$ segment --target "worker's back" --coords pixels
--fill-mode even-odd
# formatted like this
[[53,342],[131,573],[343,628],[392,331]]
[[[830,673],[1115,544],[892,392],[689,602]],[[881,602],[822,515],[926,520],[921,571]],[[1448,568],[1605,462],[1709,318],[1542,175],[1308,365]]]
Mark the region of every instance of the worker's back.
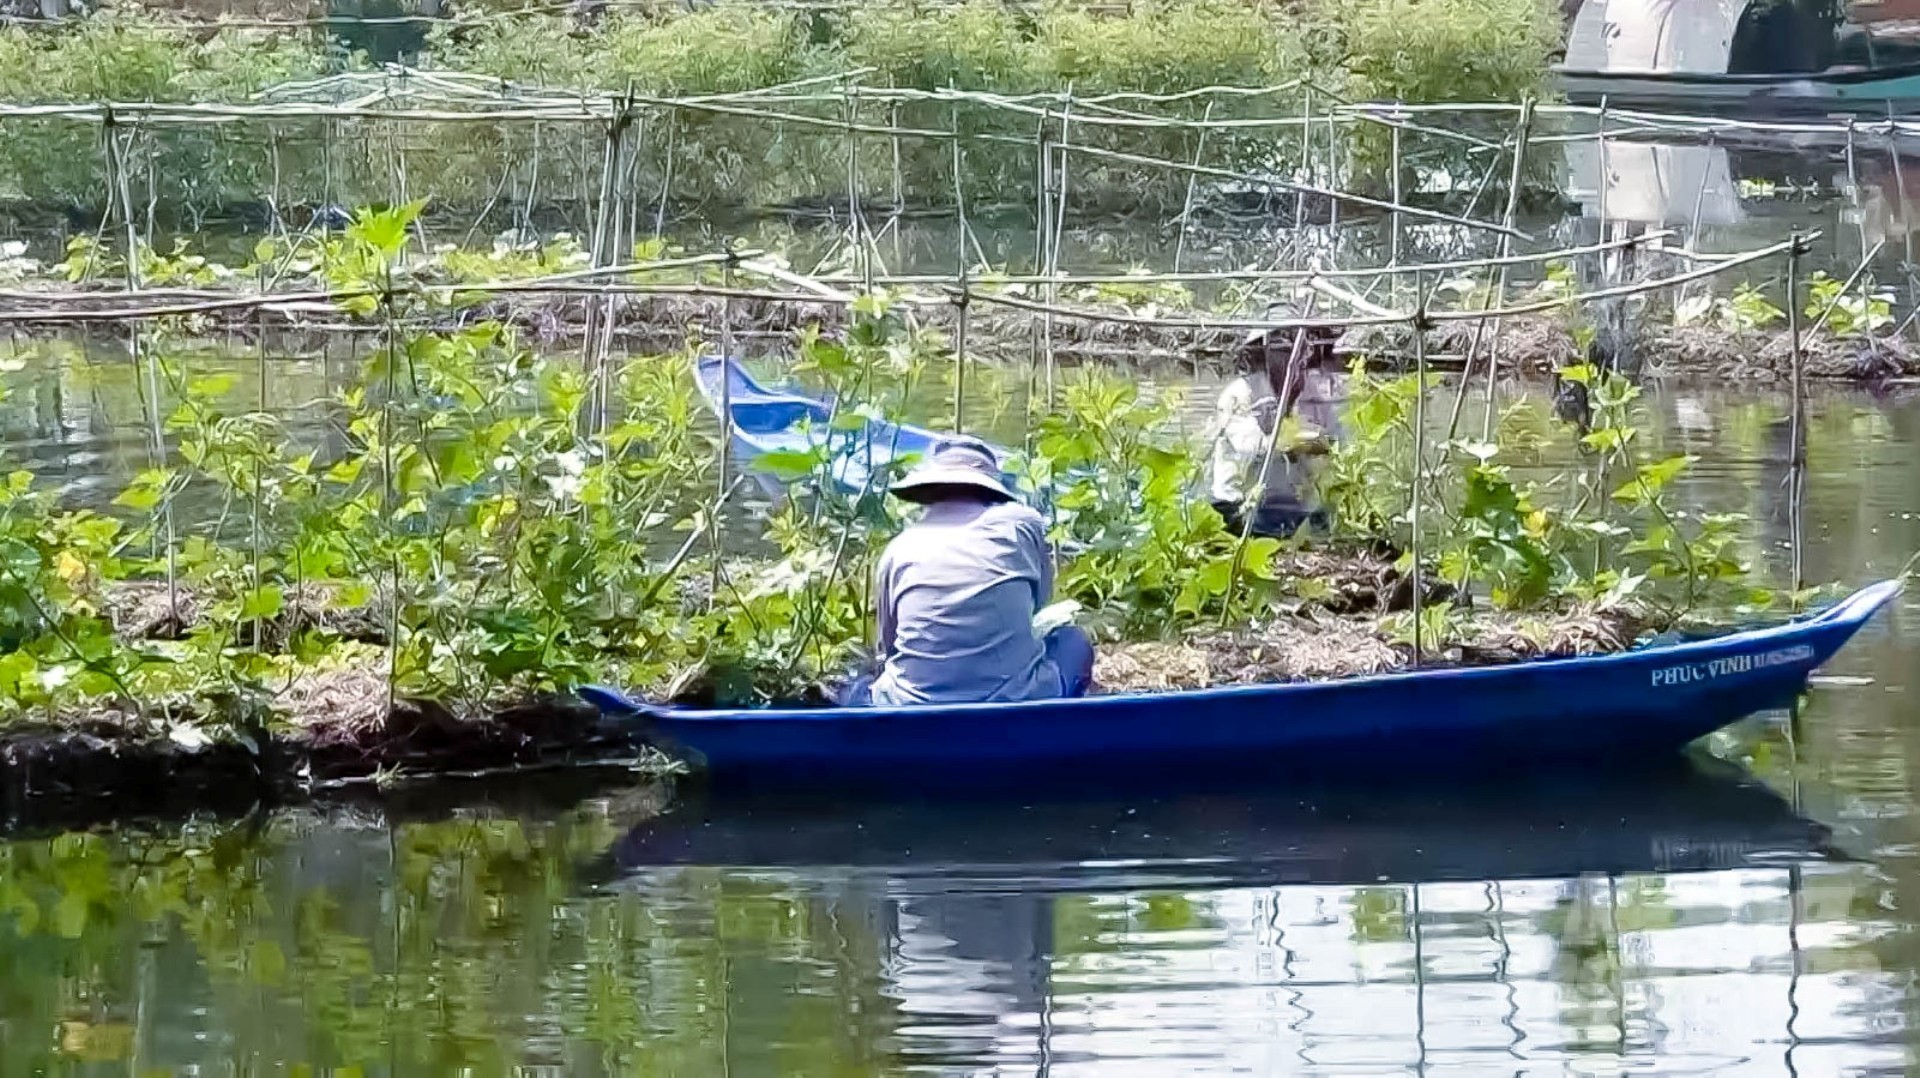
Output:
[[883,705],[1033,699],[1059,695],[1062,683],[1034,633],[1033,618],[1051,591],[1051,571],[1042,519],[1031,509],[1016,502],[986,503],[959,499],[930,505],[924,517],[897,536],[882,555],[877,577],[880,656],[884,665],[872,688],[872,702]]

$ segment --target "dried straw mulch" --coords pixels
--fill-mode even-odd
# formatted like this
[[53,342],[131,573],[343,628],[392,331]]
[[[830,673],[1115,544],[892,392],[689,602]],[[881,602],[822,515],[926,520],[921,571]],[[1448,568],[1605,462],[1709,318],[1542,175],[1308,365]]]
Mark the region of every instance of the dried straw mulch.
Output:
[[1327,619],[1322,623],[1290,618],[1251,632],[1201,634],[1183,641],[1105,645],[1097,652],[1095,681],[1106,691],[1174,691],[1218,686],[1300,681],[1386,672],[1403,668],[1406,662],[1398,650],[1357,619]]
[[[99,598],[101,609],[120,638],[127,640],[181,639],[206,618],[206,602],[188,585],[180,585],[170,590],[162,580],[116,581],[101,589]],[[329,632],[343,639],[384,644],[387,634],[378,612],[384,606],[377,596],[355,606],[342,601],[339,587],[309,583],[286,590],[281,612],[262,621],[263,644],[270,649],[282,648],[301,631],[316,630]]]
[[[1356,677],[1405,670],[1411,666],[1411,648],[1394,641],[1378,616],[1319,616],[1282,618],[1257,628],[1236,632],[1203,632],[1178,641],[1104,645],[1096,658],[1095,679],[1104,691],[1157,692],[1224,686]],[[1482,665],[1542,658],[1611,653],[1629,648],[1648,626],[1640,614],[1622,609],[1582,609],[1552,616],[1478,615],[1467,620],[1462,639],[1424,657],[1426,667]]]
[[[1729,333],[1715,326],[1694,325],[1665,329],[1642,340],[1638,347],[1650,372],[1703,376],[1730,383],[1773,384],[1791,378],[1793,352],[1791,336],[1782,330]],[[1902,338],[1840,338],[1826,333],[1806,336],[1802,345],[1803,369],[1808,378],[1836,380],[1871,381],[1920,373],[1920,358]]]

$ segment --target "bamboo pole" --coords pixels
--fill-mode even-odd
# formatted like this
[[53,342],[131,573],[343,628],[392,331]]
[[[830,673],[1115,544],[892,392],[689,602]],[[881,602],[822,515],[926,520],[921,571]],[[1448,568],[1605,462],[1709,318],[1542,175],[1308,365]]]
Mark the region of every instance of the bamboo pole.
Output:
[[[1808,329],[1803,340],[1810,340],[1822,330],[1831,315],[1859,281],[1864,277],[1872,262],[1885,245],[1885,240],[1876,243],[1868,250],[1862,260],[1845,280]],[[1868,337],[1872,340],[1870,331]]]
[[857,134],[854,129],[858,106],[849,98],[843,101],[844,125],[846,136],[846,185],[847,235],[856,275],[864,279],[871,278],[871,268],[860,234],[860,220],[857,145]]
[[[1060,316],[1138,325],[1185,329],[1264,330],[1309,327],[1338,328],[1406,322],[1410,313],[1381,309],[1386,313],[1329,319],[1239,319],[1150,317],[1106,310],[1094,311],[1042,303],[994,293],[975,292],[976,301]],[[1437,311],[1426,309],[1423,316],[1432,323],[1535,313],[1592,301],[1641,294],[1708,277],[1781,254],[1791,246],[1791,241],[1783,241],[1690,271],[1668,277],[1614,286],[1569,296],[1519,304],[1491,310]]]
[[[380,436],[382,451],[382,490],[381,513],[383,523],[390,532],[395,526],[394,514],[397,501],[396,462],[393,413],[397,386],[397,368],[400,362],[397,320],[392,285],[391,267],[383,263],[381,270],[382,287],[380,305],[385,321],[385,385],[381,403]],[[386,708],[390,714],[396,701],[400,645],[401,569],[398,544],[393,543],[389,556],[389,586],[385,683],[387,691]]]
[[[123,122],[135,121],[150,126],[220,125],[250,119],[278,120],[324,118],[389,122],[454,124],[546,121],[602,124],[620,109],[621,94],[599,98],[557,99],[548,103],[504,101],[492,108],[470,109],[438,108],[389,108],[352,104],[300,103],[296,105],[251,105],[204,103],[125,102],[66,105],[24,105],[0,103],[0,119],[55,120],[82,123],[103,123],[110,112]],[[839,121],[797,113],[722,104],[697,98],[670,98],[635,93],[633,104],[781,123],[836,132],[845,126]],[[920,128],[893,128],[877,124],[859,124],[860,133],[945,140],[951,132]]]
[[[1914,242],[1914,223],[1910,218],[1911,210],[1904,181],[1903,167],[1897,142],[1890,138],[1888,144],[1888,153],[1891,159],[1897,195],[1898,219],[1902,229],[1904,244],[1904,270],[1908,304],[1910,308],[1920,309],[1920,283],[1916,283],[1916,262]],[[1889,129],[1895,127],[1889,106]]]
[[679,123],[677,117],[670,111],[666,122],[667,136],[663,156],[664,160],[662,182],[654,222],[654,237],[664,237],[664,224],[669,199],[674,179],[674,172],[676,161],[676,148]]
[[[1447,311],[1429,312],[1428,316],[1435,321],[1457,321],[1489,316],[1514,316],[1541,312],[1565,306],[1604,299],[1619,298],[1645,293],[1691,281],[1702,280],[1733,268],[1780,255],[1794,244],[1789,240],[1756,249],[1665,278],[1655,278],[1636,283],[1631,282],[1602,288],[1566,297],[1536,301],[1484,311]],[[1821,234],[1817,231],[1802,234],[1802,242],[1809,242]],[[1616,247],[1631,247],[1631,244],[1617,244]]]
[[[388,73],[282,85],[244,103],[116,102],[0,105],[0,117],[100,123],[109,111],[152,125],[225,123],[249,119],[367,119],[430,122],[603,122],[626,96],[613,90],[531,96],[526,86],[475,76],[491,92],[448,96],[409,90],[412,99],[448,101],[442,108],[380,108],[374,103],[394,95],[391,89],[375,92],[365,102],[269,101],[277,93],[318,92],[350,85],[378,85]],[[1609,113],[1640,131],[1709,135],[1719,133],[1843,135],[1845,126],[1829,121],[1762,121],[1614,109],[1604,100],[1598,109],[1586,106],[1540,106],[1537,114],[1570,118]],[[731,93],[674,97],[635,95],[633,103],[838,130],[835,120],[740,104],[820,103],[843,99],[847,91],[795,95],[751,90]],[[1494,145],[1457,131],[1413,124],[1407,117],[1433,115],[1457,119],[1478,115],[1519,112],[1514,103],[1335,103],[1331,108],[1336,121],[1399,125],[1489,149]],[[1010,111],[1042,109],[1067,97],[1058,91],[1013,96],[961,90],[868,89],[862,91],[870,100],[966,101]],[[1165,129],[1306,127],[1318,121],[1309,104],[1306,116],[1195,121],[1178,117],[1141,117],[1083,114],[1081,122],[1098,126],[1135,126]],[[1159,103],[1291,93],[1301,82],[1265,87],[1208,87],[1172,94],[1118,93],[1078,99],[1082,107],[1125,100]],[[867,125],[863,133],[945,139],[949,132]],[[461,76],[396,68],[409,81],[445,81]],[[1920,123],[1889,119],[1884,126],[1889,135],[1920,131]],[[1541,143],[1612,137],[1625,129],[1607,133],[1542,138]]]
[[[1300,282],[1318,278],[1370,278],[1382,276],[1430,275],[1559,261],[1622,248],[1660,245],[1660,241],[1679,235],[1672,229],[1659,229],[1602,242],[1535,252],[1442,261],[1350,267],[1318,267],[1310,269],[1258,269],[1146,273],[1132,272],[1047,275],[1042,273],[995,275],[994,282],[1009,285],[1042,285],[1052,282],[1064,285],[1085,285],[1123,283],[1246,282]],[[894,274],[876,276],[876,283],[887,285],[945,285],[954,280],[945,274]],[[1687,262],[1719,261],[1736,255],[1703,255],[1685,248],[1659,248],[1667,254]],[[812,279],[827,282],[847,280],[842,276],[825,275]],[[0,288],[0,298],[12,294]]]
[[[1070,84],[1065,104],[1061,113],[1057,152],[1058,159],[1054,209],[1050,225],[1052,232],[1049,240],[1047,272],[1051,278],[1058,276],[1065,229],[1064,225],[1069,187],[1069,172],[1067,152],[1071,147],[1071,127],[1074,103]],[[1049,313],[1044,322],[1047,401],[1047,409],[1050,413],[1056,405],[1057,369],[1055,347],[1055,323]],[[1058,303],[1059,284],[1055,282],[1048,285],[1049,302]]]
[[[0,311],[0,324],[78,324],[155,319],[256,310],[331,313],[341,301],[377,297],[385,293],[373,288],[334,289],[142,306],[90,309],[37,308]],[[707,285],[698,283],[650,284],[646,283],[580,284],[497,282],[465,286],[409,284],[392,289],[395,296],[435,297],[477,300],[490,295],[577,295],[591,297],[613,295],[670,295],[796,303],[838,302],[815,291],[787,292]],[[923,306],[943,301],[915,296],[912,301]]]
[[[128,180],[128,173],[116,123],[109,121],[103,127],[106,157],[108,207],[118,201],[125,246],[125,280],[128,294],[138,293],[141,287],[140,250]],[[150,350],[143,348],[138,325],[130,325],[128,332],[130,356],[137,370],[145,370],[148,431],[155,468],[167,468],[168,456],[161,416],[159,360]],[[180,620],[176,520],[170,493],[161,502],[161,541],[164,545],[166,586],[169,620],[177,625]]]
[[[1601,177],[1597,200],[1597,215],[1600,238],[1604,240],[1609,236],[1609,221],[1606,177],[1610,174],[1607,165],[1607,139],[1608,99],[1604,94],[1600,102],[1597,126],[1597,143]],[[1600,279],[1604,282],[1607,277],[1608,258],[1603,255],[1600,259]]]
[[[1689,221],[1689,228],[1686,242],[1696,245],[1700,242],[1701,230],[1701,220],[1704,204],[1704,197],[1711,174],[1710,170],[1703,169],[1700,182],[1697,186]],[[1675,301],[1677,305],[1687,294],[1687,290],[1683,288],[1676,292]],[[1710,139],[1709,146],[1713,144]]]
[[[1189,172],[1180,219],[1179,231],[1173,261],[1173,272],[1180,272],[1188,235],[1192,222],[1198,177],[1197,173]],[[1207,130],[1203,127],[1197,137],[1192,165],[1197,168],[1202,164],[1205,147]],[[1213,106],[1212,102],[1207,103],[1203,119],[1210,118]]]
[[640,189],[642,150],[647,143],[649,114],[640,112],[637,119],[638,127],[634,137],[625,141],[625,164],[620,181],[625,193],[626,232],[624,238],[616,243],[616,257],[633,257],[639,243],[642,200]]
[[[1339,168],[1339,156],[1343,146],[1336,127],[1334,106],[1330,106],[1326,119],[1327,129],[1326,154],[1327,166],[1325,186],[1332,190],[1338,188],[1344,180]],[[1329,216],[1328,233],[1330,243],[1337,243],[1340,220],[1340,202],[1336,199],[1329,202],[1328,212]]]
[[[721,327],[719,439],[715,509],[710,518],[712,565],[708,601],[710,612],[717,603],[723,579],[723,541],[722,510],[731,488],[729,473],[733,427],[731,410],[733,381],[729,367],[734,361],[732,328],[733,301],[730,295],[723,303]],[[722,267],[723,285],[731,290],[735,263],[731,257]],[[732,240],[724,241],[729,255],[733,250]]]
[[[1516,133],[1507,201],[1502,220],[1509,229],[1513,226],[1519,204],[1527,144],[1533,116],[1533,100],[1530,96],[1524,103]],[[1502,321],[1494,317],[1492,339],[1488,350],[1481,441],[1491,441],[1497,402],[1499,351]],[[1487,322],[1485,318],[1477,323],[1466,357],[1465,366],[1448,423],[1446,440],[1451,441],[1456,432]],[[1489,310],[1505,304],[1507,269],[1502,264],[1495,272],[1494,287],[1482,309]],[[1503,257],[1510,253],[1511,236],[1503,233],[1499,240],[1499,255]]]
[[1051,112],[1045,112],[1039,120],[1033,144],[1036,150],[1035,161],[1035,237],[1033,263],[1036,273],[1043,275],[1048,274],[1046,252],[1051,233],[1048,223],[1050,212],[1048,193],[1051,187],[1048,142],[1050,138]]
[[[1309,185],[1314,178],[1312,172],[1311,139],[1311,124],[1313,112],[1313,88],[1309,85],[1304,91],[1301,118],[1300,157],[1299,174],[1306,177]],[[1293,224],[1296,230],[1304,228],[1306,221],[1306,203],[1307,185],[1295,187],[1296,202]],[[1197,167],[1193,175],[1198,175]]]
[[[265,584],[262,571],[262,548],[263,542],[261,512],[263,488],[262,466],[259,455],[255,454],[252,461],[250,520],[250,588],[258,595]],[[257,390],[256,405],[259,415],[266,415],[269,404],[269,365],[267,361],[267,336],[264,325],[256,328],[256,370]],[[261,651],[265,648],[262,619],[257,613],[252,620],[251,646]],[[302,602],[302,598],[296,593],[294,602]]]
[[518,228],[522,231],[530,234],[533,230],[533,223],[537,202],[540,177],[544,127],[539,121],[532,124],[532,147],[529,177]]
[[1868,246],[1865,217],[1861,212],[1860,189],[1856,157],[1856,126],[1853,116],[1846,119],[1844,156],[1847,178],[1847,197],[1855,216],[1860,251],[1864,254]]
[[[617,244],[618,224],[613,220],[618,202],[616,180],[622,157],[622,144],[632,113],[624,112],[616,115],[606,126],[599,194],[589,254],[591,267],[600,269],[609,259],[609,253]],[[591,387],[583,430],[597,431],[603,428],[608,406],[608,385],[605,354],[599,343],[614,317],[617,297],[610,294],[600,303],[588,303],[583,343],[585,364]]]
[[[1390,218],[1389,266],[1398,266],[1401,253],[1403,220],[1400,208],[1403,203],[1403,171],[1401,130],[1397,126],[1390,129],[1390,183],[1391,201],[1396,208],[1391,211]],[[1397,294],[1389,297],[1397,303]]]
[[965,433],[965,399],[967,376],[967,338],[971,299],[968,287],[969,265],[967,237],[969,232],[964,187],[964,153],[959,121],[958,105],[952,109],[952,126],[956,133],[952,146],[952,160],[956,229],[955,243],[956,271],[959,282],[959,295],[956,301],[955,378],[953,401],[953,428],[956,433]]
[[[900,102],[896,100],[889,103],[889,125],[896,133],[889,136],[891,144],[892,186],[892,205],[893,217],[896,221],[904,211],[904,184],[900,135],[896,134],[899,129]],[[957,106],[954,127],[956,143],[958,139]]]
[[[1036,209],[1035,262],[1038,273],[1044,278],[1052,278],[1056,271],[1051,258],[1052,170],[1050,155],[1050,111],[1042,115],[1036,138]],[[1051,369],[1046,357],[1046,343],[1050,337],[1048,329],[1050,322],[1042,321],[1034,324],[1030,375],[1041,376],[1044,389],[1042,415],[1051,408],[1052,396]],[[1050,285],[1045,305],[1050,307],[1056,305],[1056,299]],[[1030,383],[1028,397],[1030,407],[1034,397]],[[1033,428],[1030,415],[1028,427]]]
[[1423,620],[1424,586],[1422,563],[1422,493],[1425,482],[1426,407],[1427,389],[1426,338],[1429,325],[1425,307],[1429,293],[1423,288],[1420,292],[1420,306],[1409,323],[1414,339],[1416,387],[1413,423],[1413,444],[1414,464],[1410,495],[1410,565],[1412,634],[1413,648],[1411,665],[1415,669],[1420,668],[1423,656],[1424,630]]
[[1787,255],[1787,309],[1791,347],[1791,396],[1789,474],[1790,479],[1789,504],[1790,567],[1795,608],[1800,604],[1798,596],[1803,586],[1803,548],[1800,517],[1801,486],[1806,465],[1804,357],[1801,333],[1798,288],[1800,260],[1807,248],[1797,230],[1792,237]]
[[971,297],[963,280],[956,300],[955,377],[953,396],[953,428],[956,433],[965,433],[965,403],[967,388],[968,365],[967,346]]
[[[1530,94],[1524,101],[1518,128],[1507,203],[1502,221],[1511,229],[1515,223],[1525,177],[1525,157],[1533,121],[1535,101]],[[1499,318],[1493,320],[1492,341],[1488,352],[1487,375],[1482,432],[1482,441],[1491,441],[1498,407],[1499,352],[1503,325]],[[1496,271],[1496,283],[1491,306],[1498,307],[1505,304],[1507,271],[1504,266]],[[1509,253],[1512,236],[1503,234],[1499,242],[1501,256]]]
[[[1619,248],[1650,246],[1673,233],[1664,229],[1596,244],[1512,256],[1371,267],[1330,267],[1307,270],[1242,270],[1147,274],[1127,273],[996,275],[996,285],[1038,285],[1052,281],[1064,285],[1233,281],[1286,282],[1367,277],[1380,275],[1439,274],[1568,259]],[[436,295],[455,293],[571,291],[561,285],[723,263],[727,255],[716,253],[571,270],[534,278],[425,286]],[[283,293],[265,292],[250,298],[224,289],[143,286],[138,295],[149,300],[218,301],[215,307],[149,312],[154,315],[205,313],[234,304],[323,302],[330,297],[355,298],[351,292],[306,291]],[[741,261],[740,270],[773,277],[827,299],[850,303],[852,296],[830,285],[850,280],[838,275],[804,276],[765,262]],[[0,288],[0,301],[94,304],[127,296],[125,291],[21,289]],[[957,283],[958,277],[942,274],[888,274],[875,276],[875,284],[890,286],[944,286]],[[608,286],[626,293],[662,292],[702,286],[637,285],[628,289],[616,284]],[[1660,248],[1677,257],[1712,264],[1742,255],[1716,256],[1710,261],[1686,250]],[[57,320],[66,314],[48,309],[32,320]],[[757,259],[763,251],[745,250],[738,253],[741,260]],[[586,289],[583,294],[601,294],[599,289]]]

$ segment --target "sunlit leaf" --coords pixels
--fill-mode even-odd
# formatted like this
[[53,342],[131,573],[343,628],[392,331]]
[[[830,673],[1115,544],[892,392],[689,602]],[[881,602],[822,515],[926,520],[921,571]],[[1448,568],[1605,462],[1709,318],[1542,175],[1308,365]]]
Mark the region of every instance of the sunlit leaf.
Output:
[[268,585],[247,591],[241,598],[240,615],[241,619],[270,618],[277,616],[284,608],[284,594],[279,587]]
[[775,450],[762,453],[753,458],[752,468],[765,472],[785,482],[794,482],[812,475],[822,462],[818,453],[802,450]]

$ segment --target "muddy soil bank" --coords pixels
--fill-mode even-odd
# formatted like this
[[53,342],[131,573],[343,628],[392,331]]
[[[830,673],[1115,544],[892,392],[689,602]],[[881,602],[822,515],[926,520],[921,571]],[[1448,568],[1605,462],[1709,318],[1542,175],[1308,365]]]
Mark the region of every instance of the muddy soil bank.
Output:
[[[1792,338],[1784,327],[1730,332],[1715,327],[1642,325],[1616,354],[1601,356],[1582,346],[1565,323],[1551,316],[1531,315],[1503,319],[1496,335],[1492,322],[1447,321],[1430,330],[1426,349],[1428,362],[1440,370],[1464,368],[1470,357],[1480,370],[1493,352],[1503,373],[1548,377],[1563,366],[1590,361],[1610,363],[1626,373],[1769,385],[1790,378],[1793,356]],[[975,302],[967,312],[966,339],[975,356],[1028,363],[1049,336],[1056,357],[1069,361],[1217,367],[1231,363],[1250,340],[1247,331],[1140,324],[1101,318],[1055,317],[1049,327],[1042,314]],[[845,308],[830,303],[773,303],[757,300],[722,301],[708,297],[654,296],[625,299],[614,315],[614,332],[631,347],[683,347],[691,332],[717,339],[718,327],[730,316],[735,335],[749,351],[779,350],[808,325],[831,331],[844,325]],[[1801,350],[1806,378],[1871,383],[1920,375],[1920,353],[1902,337],[1840,336],[1804,333]],[[562,300],[531,304],[499,302],[462,315],[493,317],[521,326],[539,340],[555,343],[580,338],[588,328],[587,302]],[[1390,370],[1410,369],[1415,355],[1411,331],[1401,326],[1348,329],[1336,347],[1341,356],[1365,358],[1372,367]],[[954,307],[929,307],[916,310],[920,324],[957,338],[960,316]],[[1194,311],[1195,318],[1221,317]]]
[[607,763],[492,771],[474,775],[444,775],[393,784],[359,783],[292,791],[245,784],[251,773],[214,766],[167,770],[168,783],[129,781],[111,791],[63,798],[41,795],[21,804],[8,804],[0,820],[0,838],[11,841],[52,836],[78,829],[105,828],[124,829],[171,828],[188,819],[260,820],[270,813],[294,812],[326,820],[329,825],[352,829],[478,817],[549,818],[593,801],[628,824],[659,815],[676,798],[677,777],[630,761],[613,760]]
[[625,733],[600,729],[597,715],[578,702],[555,699],[529,702],[464,719],[431,702],[401,701],[376,725],[322,720],[288,728],[169,726],[151,717],[107,712],[12,724],[0,731],[0,829],[137,816],[170,816],[199,811],[228,812],[399,787],[535,773],[606,769],[653,774],[670,770],[668,761]]
[[[1784,327],[1730,332],[1715,326],[1643,326],[1610,356],[1582,347],[1567,326],[1549,316],[1523,316],[1504,320],[1499,333],[1497,353],[1503,372],[1545,377],[1570,364],[1601,361],[1629,374],[1712,381],[1720,384],[1771,385],[1790,382],[1794,355],[1792,336]],[[1804,376],[1813,380],[1871,383],[1920,376],[1920,352],[1904,337],[1835,336],[1824,332],[1802,334],[1801,353]],[[1491,325],[1480,331],[1473,322],[1446,322],[1430,332],[1427,360],[1439,368],[1460,368],[1470,353],[1481,371],[1495,342]],[[1402,327],[1359,327],[1345,334],[1341,350],[1365,355],[1380,367],[1405,368],[1414,354],[1411,333]]]

